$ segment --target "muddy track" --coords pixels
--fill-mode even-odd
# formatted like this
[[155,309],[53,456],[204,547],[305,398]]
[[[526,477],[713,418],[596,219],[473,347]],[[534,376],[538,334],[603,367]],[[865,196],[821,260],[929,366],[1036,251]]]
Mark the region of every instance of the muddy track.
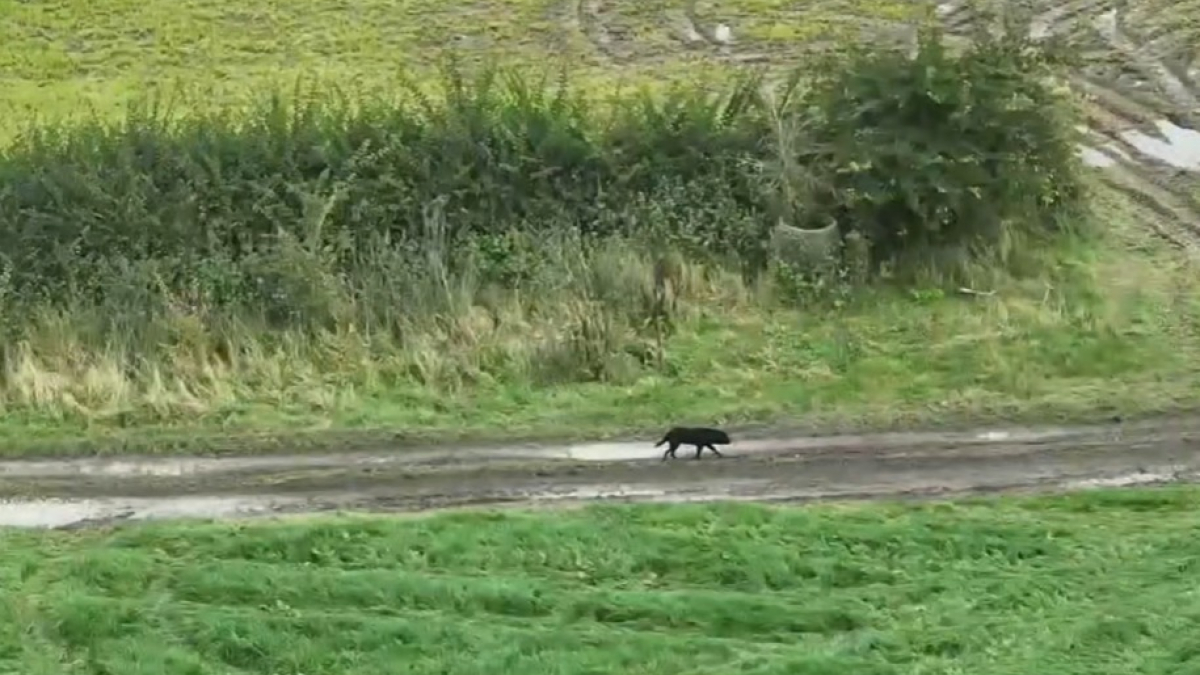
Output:
[[969,431],[736,439],[722,460],[710,455],[697,461],[687,452],[665,463],[650,442],[502,448],[454,448],[409,452],[243,458],[139,458],[0,462],[0,525],[72,527],[157,518],[223,518],[298,514],[333,511],[408,512],[473,505],[559,506],[597,501],[698,501],[721,500],[773,501],[922,497],[997,491],[1071,489],[1103,485],[1150,484],[1192,480],[1200,474],[1200,417],[1175,418],[1063,428],[998,428]]

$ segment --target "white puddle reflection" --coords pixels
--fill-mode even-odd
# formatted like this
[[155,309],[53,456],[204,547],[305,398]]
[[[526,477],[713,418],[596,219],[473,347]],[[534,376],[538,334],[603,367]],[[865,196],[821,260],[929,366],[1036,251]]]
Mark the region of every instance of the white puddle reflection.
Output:
[[1116,165],[1116,160],[1109,155],[1095,148],[1087,146],[1083,146],[1079,149],[1083,161],[1086,166],[1100,168],[1108,168]]
[[1120,138],[1140,152],[1179,169],[1194,171],[1200,171],[1200,132],[1178,126],[1166,120],[1159,120],[1156,125],[1162,138],[1158,138],[1135,129],[1119,132]]
[[59,527],[90,520],[119,519],[141,520],[171,518],[226,518],[271,513],[287,506],[301,504],[305,501],[300,498],[240,496],[195,496],[197,497],[60,500],[55,499],[0,501],[0,527],[44,528]]

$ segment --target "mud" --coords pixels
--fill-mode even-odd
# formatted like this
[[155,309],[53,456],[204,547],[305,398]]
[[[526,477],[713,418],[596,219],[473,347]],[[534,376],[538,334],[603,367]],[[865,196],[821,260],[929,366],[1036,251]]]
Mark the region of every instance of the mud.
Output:
[[1181,170],[1200,171],[1200,132],[1182,128],[1165,120],[1157,122],[1159,139],[1135,129],[1126,130],[1120,133],[1122,140],[1135,147],[1143,154]]
[[1014,428],[806,437],[737,437],[722,460],[709,455],[698,461],[682,453],[680,459],[663,462],[651,439],[642,442],[499,448],[455,448],[409,452],[227,458],[137,458],[0,462],[0,525],[23,527],[83,527],[125,521],[185,518],[240,518],[295,515],[327,511],[408,512],[473,505],[559,506],[597,501],[783,501],[933,497],[958,494],[1023,490],[1061,490],[1191,481],[1200,474],[1200,418],[1178,418],[1072,427]]

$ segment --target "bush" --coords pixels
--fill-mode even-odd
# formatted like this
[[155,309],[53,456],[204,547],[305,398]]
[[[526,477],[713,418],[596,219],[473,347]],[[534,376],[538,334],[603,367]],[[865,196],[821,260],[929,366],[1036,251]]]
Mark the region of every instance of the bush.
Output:
[[[153,106],[135,109],[120,127],[96,122],[79,129],[33,129],[0,162],[0,251],[22,263],[10,280],[21,297],[55,300],[105,294],[114,261],[171,260],[166,287],[176,289],[203,279],[212,259],[247,260],[284,232],[311,247],[329,249],[344,269],[366,247],[383,238],[402,246],[422,243],[429,209],[436,204],[444,213],[449,245],[457,246],[471,236],[493,238],[512,232],[569,230],[595,236],[673,229],[707,245],[720,245],[727,210],[752,208],[738,163],[753,152],[760,133],[749,130],[752,116],[738,114],[736,90],[722,105],[709,105],[698,92],[682,92],[662,103],[645,96],[617,105],[610,115],[594,113],[562,83],[553,89],[512,74],[487,71],[470,83],[448,68],[442,100],[432,102],[415,86],[397,100],[376,100],[356,106],[343,97],[325,98],[299,90],[291,103],[277,95],[244,119],[232,116],[169,118],[167,110]],[[246,284],[222,279],[221,290]]]
[[858,231],[870,242],[875,265],[954,267],[954,262],[986,257],[1003,259],[1023,243],[1043,244],[1066,224],[1077,222],[1082,201],[1077,140],[1066,103],[1048,84],[1062,58],[1056,52],[1037,49],[1023,31],[979,35],[974,45],[959,56],[948,52],[937,29],[922,32],[915,57],[903,60],[860,47],[834,67],[820,68],[803,103],[809,110],[801,162],[819,178],[800,208],[799,220],[820,226],[835,221],[843,232]]
[[[986,39],[959,56],[943,50],[937,32],[926,33],[913,60],[869,48],[801,70],[773,95],[764,93],[762,74],[742,75],[717,96],[698,88],[617,96],[605,105],[583,97],[567,83],[489,69],[469,80],[451,63],[436,97],[411,84],[398,96],[356,100],[336,92],[296,91],[272,97],[246,114],[175,115],[165,106],[134,107],[122,123],[32,128],[0,157],[0,327],[7,337],[3,378],[10,389],[30,369],[71,374],[51,381],[71,383],[100,367],[128,387],[162,390],[164,371],[198,372],[173,400],[239,395],[219,388],[213,373],[250,373],[247,354],[276,354],[277,366],[244,378],[285,378],[277,364],[305,362],[319,374],[331,359],[388,364],[370,376],[455,387],[502,377],[544,381],[615,378],[661,359],[662,333],[675,323],[669,313],[694,311],[722,293],[698,277],[734,264],[749,279],[765,268],[779,223],[813,230],[834,223],[842,235],[857,235],[848,267],[880,270],[982,256],[1003,260],[1014,243],[1053,235],[1080,203],[1066,109],[1044,81],[1055,61],[1017,37]],[[690,265],[666,284],[663,262],[681,253]],[[23,405],[46,399],[42,385],[24,387]],[[72,392],[76,403],[95,393]],[[514,344],[516,334],[540,336]]]

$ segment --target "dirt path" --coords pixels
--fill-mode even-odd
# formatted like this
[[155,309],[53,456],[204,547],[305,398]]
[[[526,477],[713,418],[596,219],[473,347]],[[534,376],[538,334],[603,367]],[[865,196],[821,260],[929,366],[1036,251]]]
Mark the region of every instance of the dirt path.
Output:
[[0,526],[71,527],[130,519],[247,517],[343,510],[382,512],[417,511],[478,504],[559,505],[599,500],[692,501],[728,499],[765,501],[932,496],[974,492],[1061,489],[1189,481],[1200,475],[1200,417],[1183,417],[1127,423],[1053,428],[994,428],[960,432],[897,433],[817,437],[737,438],[722,460],[708,455],[698,462],[682,451],[678,460],[662,462],[653,442],[397,451],[391,453],[249,458],[122,459],[0,462]]

